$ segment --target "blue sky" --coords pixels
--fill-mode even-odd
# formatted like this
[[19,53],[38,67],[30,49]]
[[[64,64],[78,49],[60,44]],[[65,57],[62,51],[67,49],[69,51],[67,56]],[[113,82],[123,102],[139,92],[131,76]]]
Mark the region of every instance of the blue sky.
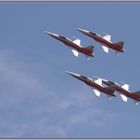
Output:
[[[140,137],[140,124],[140,105],[136,106],[131,99],[126,103],[122,101],[119,97],[113,98],[110,102],[104,93],[100,98],[96,97],[92,90],[84,84],[66,74],[66,70],[82,74],[89,77],[98,76],[117,82],[121,81],[130,84],[130,91],[140,90],[140,80],[139,76],[140,68],[139,64],[140,56],[140,41],[139,37],[140,33],[140,2],[1,2],[0,5],[0,113],[0,137],[4,137],[33,138],[37,137],[44,138],[60,138],[64,137],[71,138],[129,138]],[[118,56],[112,51],[107,55],[101,50],[101,46],[93,40],[83,35],[79,32],[75,30],[75,27],[86,29],[97,33],[101,35],[105,32],[112,35],[112,41],[116,42],[122,39],[125,43],[125,53]],[[49,31],[74,39],[79,38],[82,42],[82,46],[86,47],[87,45],[91,44],[95,45],[95,57],[88,61],[82,54],[77,58],[73,56],[71,51],[61,43],[45,34],[44,31]]]

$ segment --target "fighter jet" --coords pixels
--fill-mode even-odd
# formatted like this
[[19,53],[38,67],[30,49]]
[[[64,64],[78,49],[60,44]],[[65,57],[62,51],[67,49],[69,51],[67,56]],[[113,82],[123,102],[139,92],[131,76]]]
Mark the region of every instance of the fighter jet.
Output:
[[[122,85],[122,86],[114,82],[106,80],[107,79],[95,78],[96,80],[101,79],[103,84],[104,84],[110,87],[111,89],[112,87],[112,91],[114,88],[116,92],[117,90],[117,93],[119,93],[123,101],[127,102],[128,98],[128,97],[134,100],[137,106],[138,102],[139,100],[140,102],[140,91],[132,92],[129,91],[129,85],[127,84]],[[116,93],[115,91],[114,94],[116,94]]]
[[103,37],[96,33],[91,32],[83,29],[77,28],[76,27],[77,30],[86,35],[90,37],[96,41],[103,45],[102,48],[105,53],[109,53],[109,48],[113,49],[118,55],[121,51],[123,53],[124,52],[123,47],[124,43],[125,42],[121,41],[114,43],[111,42],[111,35],[108,35],[108,34],[104,36]]
[[45,34],[46,33],[52,37],[60,41],[71,48],[72,52],[74,56],[78,57],[79,53],[81,53],[85,55],[87,59],[91,59],[89,58],[93,57],[93,54],[92,54],[94,50],[94,46],[90,45],[88,47],[84,48],[82,48],[81,44],[81,40],[79,39],[77,39],[73,41],[71,39],[64,37],[60,35],[55,34],[50,32],[46,32],[45,30]]
[[108,96],[109,100],[110,100],[112,96],[114,97],[115,96],[114,91],[116,91],[112,88],[108,87],[104,87],[103,88],[101,79],[98,79],[94,80],[88,77],[82,75],[67,71],[67,73],[75,78],[77,78],[77,79],[82,81],[83,82],[87,85],[90,86],[95,93],[95,95],[99,97],[101,93],[102,92],[106,94]]

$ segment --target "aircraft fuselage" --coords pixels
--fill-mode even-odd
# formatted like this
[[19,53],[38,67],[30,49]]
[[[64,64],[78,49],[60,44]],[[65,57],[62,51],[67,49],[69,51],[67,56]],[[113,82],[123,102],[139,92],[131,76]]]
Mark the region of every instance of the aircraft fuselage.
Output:
[[52,33],[48,32],[46,33],[48,34],[52,37],[60,41],[65,44],[65,45],[70,47],[70,48],[75,50],[86,55],[87,56],[93,57],[93,56],[92,52],[88,49],[87,48],[83,48],[75,43],[71,40],[69,38],[65,38],[65,37]]
[[104,87],[100,85],[95,82],[90,78],[80,75],[68,72],[68,74],[69,74],[74,77],[77,78],[77,79],[82,81],[86,84],[92,88],[94,88],[98,90],[99,90],[99,91],[111,96],[115,96],[113,92],[111,92],[113,91],[106,88],[104,88]]

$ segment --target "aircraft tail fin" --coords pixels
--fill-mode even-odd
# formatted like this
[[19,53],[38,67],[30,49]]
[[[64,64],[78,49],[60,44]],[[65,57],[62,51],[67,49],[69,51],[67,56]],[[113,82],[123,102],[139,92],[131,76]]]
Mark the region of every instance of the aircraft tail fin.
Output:
[[[133,92],[133,94],[138,96],[138,100],[140,101],[140,89],[139,91]],[[134,100],[135,104],[138,105],[138,101],[136,100]]]
[[89,51],[90,54],[92,54],[93,57],[93,54],[92,53],[94,53],[94,46],[92,45],[90,45],[84,48],[84,49]]
[[139,91],[133,92],[133,94],[138,95],[140,98],[140,89]]
[[115,96],[117,96],[115,94],[115,90],[114,86],[106,86],[108,87],[103,87],[108,90]]
[[118,45],[122,47],[123,49],[124,42],[123,41],[119,41],[119,42],[114,43],[114,45]]
[[123,52],[123,48],[124,42],[123,41],[120,41],[113,44],[116,46],[118,46]]
[[115,90],[114,86],[106,86],[108,87],[104,87],[104,88],[109,90],[112,91],[113,94],[115,91]]

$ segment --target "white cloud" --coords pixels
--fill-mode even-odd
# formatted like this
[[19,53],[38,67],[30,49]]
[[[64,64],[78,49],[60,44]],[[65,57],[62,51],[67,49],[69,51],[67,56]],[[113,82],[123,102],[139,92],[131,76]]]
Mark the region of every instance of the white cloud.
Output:
[[96,127],[100,127],[104,126],[108,123],[112,123],[115,120],[122,116],[118,113],[114,114],[114,115],[110,112],[104,111],[101,107],[97,102],[97,98],[93,95],[91,93],[87,93],[87,88],[83,88],[86,86],[77,87],[81,89],[79,90],[67,91],[67,93],[63,93],[60,97],[59,92],[63,92],[63,90],[53,91],[53,89],[49,88],[49,80],[44,82],[40,80],[34,75],[27,71],[22,71],[19,68],[20,64],[15,61],[14,57],[10,57],[10,56],[4,53],[0,57],[0,75],[1,77],[0,82],[3,87],[1,93],[0,112],[1,110],[0,119],[1,122],[0,127],[1,131],[0,132],[0,137],[61,137],[70,137],[70,131],[75,129],[76,126],[80,126],[84,123],[90,125],[90,121]]

